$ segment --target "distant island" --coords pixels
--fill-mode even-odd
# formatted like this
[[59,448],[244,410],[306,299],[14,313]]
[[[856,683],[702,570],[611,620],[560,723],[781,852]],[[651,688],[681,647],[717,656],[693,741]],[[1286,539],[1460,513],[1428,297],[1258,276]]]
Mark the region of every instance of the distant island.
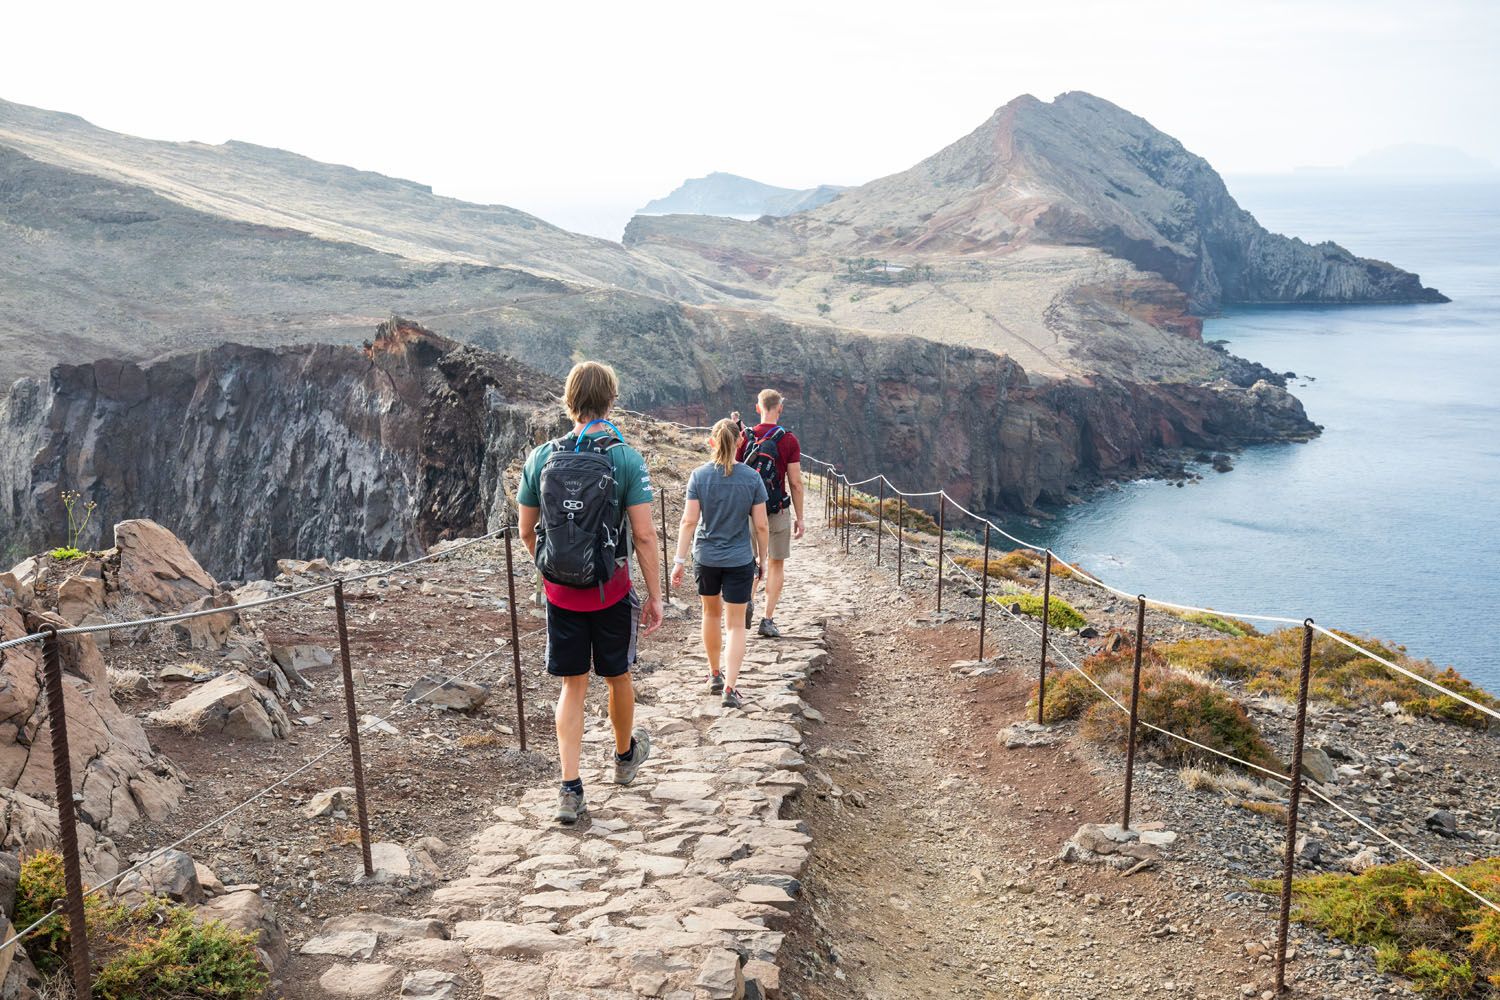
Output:
[[823,206],[847,188],[831,185],[820,185],[814,188],[800,190],[775,186],[726,172],[713,172],[705,177],[689,179],[668,195],[651,201],[636,213],[644,215],[684,214],[754,218],[765,216],[781,217]]

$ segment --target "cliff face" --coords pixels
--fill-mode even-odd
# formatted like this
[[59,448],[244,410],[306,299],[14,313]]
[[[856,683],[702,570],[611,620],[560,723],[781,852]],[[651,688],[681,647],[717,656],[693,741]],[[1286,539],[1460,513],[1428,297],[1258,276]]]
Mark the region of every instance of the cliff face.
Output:
[[808,233],[878,254],[985,254],[1031,242],[1094,247],[1161,275],[1188,294],[1193,310],[1209,313],[1228,303],[1444,302],[1446,298],[1411,274],[1382,261],[1360,258],[1334,243],[1312,244],[1268,232],[1237,204],[1208,162],[1141,118],[1091,94],[1065,93],[1049,103],[1024,95],[1001,108],[978,129],[906,171],[873,181],[802,217]]
[[406,323],[386,323],[369,349],[310,346],[268,349],[226,345],[145,365],[115,361],[57,366],[46,387],[23,381],[0,406],[0,424],[9,430],[0,481],[11,515],[0,527],[0,551],[25,552],[56,543],[63,517],[58,489],[76,489],[98,504],[92,531],[129,517],[152,517],[189,541],[213,574],[238,577],[274,573],[273,559],[290,555],[347,555],[385,559],[403,557],[441,538],[482,533],[505,505],[500,472],[533,438],[554,382],[500,358],[441,338]]

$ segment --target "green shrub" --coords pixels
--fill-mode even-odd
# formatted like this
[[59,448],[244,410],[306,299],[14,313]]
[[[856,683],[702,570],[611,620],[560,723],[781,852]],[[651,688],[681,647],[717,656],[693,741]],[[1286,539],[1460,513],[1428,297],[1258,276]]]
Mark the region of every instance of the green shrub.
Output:
[[52,558],[59,561],[70,561],[85,558],[87,554],[83,551],[71,546],[64,546],[50,550],[47,554]]
[[[1292,889],[1295,906],[1292,917],[1353,945],[1374,947],[1379,968],[1411,978],[1422,993],[1436,997],[1454,998],[1492,996],[1491,987],[1500,985],[1500,915],[1437,875],[1410,862],[1374,867],[1359,875],[1329,874],[1294,879]],[[1500,858],[1490,858],[1447,871],[1453,878],[1486,898],[1500,903]],[[1262,892],[1280,893],[1279,881],[1258,879],[1253,885]]]
[[[877,517],[883,505],[885,523],[894,530],[899,517],[906,531],[934,535],[938,534],[938,525],[934,518],[925,511],[910,504],[902,506],[897,498],[887,498],[882,505],[877,498],[854,492],[850,499],[851,521],[858,522]],[[842,524],[843,508],[841,504],[835,514],[835,526]],[[879,525],[854,523],[853,527],[875,531]]]
[[[1138,719],[1274,771],[1283,768],[1253,722],[1228,692],[1213,684],[1168,668],[1154,648],[1143,651]],[[1044,709],[1044,722],[1081,719],[1080,733],[1091,742],[1124,747],[1128,734],[1128,716],[1076,671],[1070,671],[1049,684]],[[1112,652],[1098,653],[1084,660],[1083,669],[1124,705],[1129,704],[1134,654],[1132,646],[1122,645]],[[1217,762],[1222,759],[1141,725],[1137,731],[1138,746],[1154,748],[1169,760],[1184,763]]]
[[[1082,628],[1086,623],[1084,616],[1064,600],[1056,596],[1051,596],[1047,614],[1049,624],[1054,628]],[[1040,619],[1043,614],[1044,600],[1042,595],[1021,593],[994,596],[989,599],[1005,607],[1019,606],[1020,613]]]
[[[85,914],[95,975],[94,994],[102,1000],[249,1000],[264,993],[268,979],[258,960],[253,935],[230,930],[218,921],[197,922],[191,909],[151,898],[138,906],[106,903],[98,896],[85,897]],[[15,924],[22,929],[52,909],[54,901],[65,897],[65,876],[61,857],[56,851],[41,851],[23,861],[17,888]],[[27,941],[27,952],[40,972],[49,976],[69,964],[70,929],[66,916],[61,914],[41,926]]]
[[[1328,637],[1314,636],[1310,696],[1342,706],[1377,705],[1392,700],[1412,714],[1477,728],[1488,728],[1489,717],[1450,697],[1441,694]],[[1299,681],[1302,629],[1290,628],[1266,635],[1237,638],[1184,640],[1159,647],[1173,666],[1215,678],[1244,683],[1249,690],[1295,699]],[[1429,662],[1410,659],[1402,651],[1365,638],[1339,633],[1373,652],[1489,707],[1500,707],[1500,702],[1451,669],[1439,671]]]
[[1261,633],[1251,624],[1237,619],[1210,613],[1189,613],[1182,616],[1184,621],[1206,627],[1234,638],[1258,637]]

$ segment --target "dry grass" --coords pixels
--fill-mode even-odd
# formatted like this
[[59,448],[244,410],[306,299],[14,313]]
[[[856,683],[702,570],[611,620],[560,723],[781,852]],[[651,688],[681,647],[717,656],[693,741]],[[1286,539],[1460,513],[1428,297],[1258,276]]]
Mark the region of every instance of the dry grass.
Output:
[[478,733],[467,733],[459,737],[457,741],[459,747],[463,749],[473,749],[500,746],[505,743],[500,735],[493,732],[480,732]]

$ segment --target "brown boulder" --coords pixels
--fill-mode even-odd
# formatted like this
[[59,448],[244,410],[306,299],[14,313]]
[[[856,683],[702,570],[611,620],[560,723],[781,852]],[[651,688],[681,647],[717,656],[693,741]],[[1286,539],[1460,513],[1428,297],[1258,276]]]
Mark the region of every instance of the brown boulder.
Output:
[[193,733],[223,734],[231,737],[262,741],[286,738],[291,728],[290,720],[272,693],[244,674],[229,672],[198,686],[190,693],[167,707],[152,713],[148,719],[155,725],[169,726]]
[[122,598],[134,598],[154,613],[178,611],[216,593],[217,582],[203,569],[183,542],[161,525],[148,519],[133,519],[117,523],[114,530],[116,554],[109,586],[111,604],[118,604]]
[[200,920],[217,920],[233,930],[256,935],[258,954],[263,965],[273,973],[290,959],[290,952],[271,905],[254,889],[239,889],[211,899],[196,910]]

